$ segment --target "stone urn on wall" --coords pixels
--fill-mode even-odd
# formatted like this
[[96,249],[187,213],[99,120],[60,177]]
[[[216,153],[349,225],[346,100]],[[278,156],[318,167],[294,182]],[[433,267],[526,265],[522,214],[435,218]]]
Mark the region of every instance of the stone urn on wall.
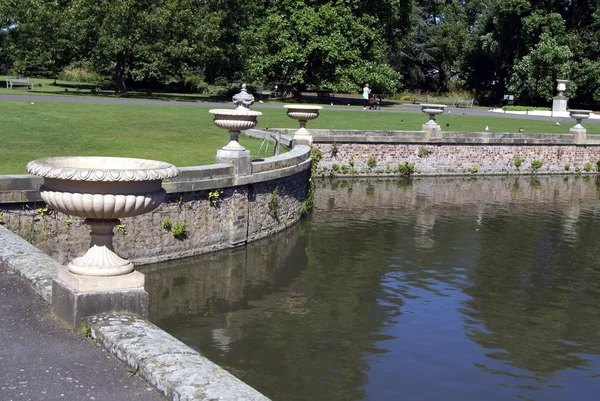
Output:
[[444,112],[446,105],[436,104],[421,104],[421,111],[429,116],[429,120],[430,119],[427,123],[423,124],[422,129],[425,133],[425,137],[436,137],[441,136],[441,128],[435,120],[435,116]]
[[586,110],[570,109],[569,112],[570,117],[576,120],[576,125],[571,128],[569,132],[574,135],[574,139],[576,143],[581,143],[586,141],[587,137],[587,130],[581,125],[581,121],[589,118],[592,112],[591,110]]
[[306,128],[307,121],[315,119],[319,116],[319,112],[322,108],[322,106],[310,105],[283,105],[287,110],[287,116],[299,122],[300,129],[294,133],[293,142],[294,146],[297,144],[312,145],[313,140],[312,135]]
[[166,192],[162,187],[162,180],[176,176],[179,172],[175,166],[164,162],[140,159],[109,157],[52,157],[32,161],[26,166],[29,173],[43,177],[44,182],[40,189],[42,199],[53,209],[68,215],[82,217],[91,228],[89,249],[83,256],[73,259],[66,268],[61,267],[53,282],[52,297],[52,311],[64,322],[74,328],[81,327],[83,317],[116,311],[131,313],[146,318],[148,313],[148,295],[144,289],[144,275],[134,270],[133,263],[115,254],[113,246],[113,230],[122,218],[131,217],[146,213],[158,207],[165,198]]
[[117,276],[131,273],[134,269],[133,264],[127,260],[118,256],[113,249],[113,229],[123,218],[136,216],[153,210],[164,200],[166,193],[162,186],[162,179],[173,177],[178,174],[177,168],[170,164],[151,160],[110,157],[55,157],[35,160],[28,163],[27,169],[29,173],[43,177],[44,183],[40,189],[42,199],[53,209],[65,214],[84,218],[86,223],[91,227],[91,242],[88,250],[83,256],[73,259],[68,265],[68,270],[75,274],[87,276]]
[[213,122],[217,127],[228,130],[230,135],[230,142],[225,146],[217,151],[216,162],[231,164],[234,166],[234,175],[250,175],[252,172],[252,168],[250,152],[246,149],[238,142],[241,131],[254,128],[257,124],[257,117],[263,113],[239,108],[234,110],[230,109],[212,109],[208,112],[214,115]]

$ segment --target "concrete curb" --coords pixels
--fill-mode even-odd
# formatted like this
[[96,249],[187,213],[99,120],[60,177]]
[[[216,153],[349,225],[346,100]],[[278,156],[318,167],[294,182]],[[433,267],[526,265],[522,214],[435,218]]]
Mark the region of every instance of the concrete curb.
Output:
[[[93,337],[111,353],[131,367],[138,370],[139,375],[154,386],[169,399],[180,401],[196,400],[225,401],[233,401],[250,400],[265,401],[269,399],[158,327],[140,318],[129,315],[107,315],[88,318],[86,321]],[[0,226],[0,262],[29,281],[36,292],[49,303],[52,298],[52,281],[57,275],[60,264],[12,232]]]

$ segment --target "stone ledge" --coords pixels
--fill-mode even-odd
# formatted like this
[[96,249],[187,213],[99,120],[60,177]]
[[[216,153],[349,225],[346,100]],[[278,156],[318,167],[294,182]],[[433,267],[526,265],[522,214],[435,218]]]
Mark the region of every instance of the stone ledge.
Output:
[[137,370],[138,374],[160,391],[169,399],[184,401],[191,400],[230,401],[248,400],[265,401],[270,400],[257,391],[153,324],[131,315],[108,314],[87,318],[86,323],[91,330],[91,336],[95,339],[114,355],[129,366]]
[[20,237],[0,225],[0,262],[7,267],[19,274],[30,282],[36,293],[37,293],[49,303],[52,297],[52,281],[57,277],[60,264]]

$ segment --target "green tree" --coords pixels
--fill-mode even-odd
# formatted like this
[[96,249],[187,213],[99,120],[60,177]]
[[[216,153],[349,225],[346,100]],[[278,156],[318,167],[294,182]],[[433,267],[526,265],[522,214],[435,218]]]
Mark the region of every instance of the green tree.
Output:
[[515,64],[508,89],[518,97],[531,103],[538,103],[551,100],[556,93],[556,79],[569,77],[571,72],[571,59],[573,54],[567,45],[560,45],[556,39],[546,34],[542,34],[541,40],[532,50],[529,54],[525,56]]
[[392,69],[387,63],[387,51],[386,44],[381,35],[376,31],[377,19],[369,15],[358,16],[354,14],[351,5],[341,2],[306,2],[295,0],[285,0],[270,4],[262,24],[253,26],[246,32],[244,47],[249,55],[247,62],[247,77],[259,82],[276,83],[287,90],[298,91],[309,85],[315,88],[326,87],[338,91],[357,92],[364,82],[368,82],[378,91],[395,92],[400,84],[401,75]]
[[202,68],[207,57],[213,50],[219,34],[217,27],[220,21],[219,17],[213,13],[205,12],[204,3],[191,0],[126,0],[120,1],[102,0],[98,1],[82,0],[73,0],[68,10],[67,18],[69,35],[77,47],[77,53],[80,58],[88,60],[101,72],[114,71],[114,80],[118,93],[127,92],[127,81],[165,81],[172,77],[181,78],[194,68]]

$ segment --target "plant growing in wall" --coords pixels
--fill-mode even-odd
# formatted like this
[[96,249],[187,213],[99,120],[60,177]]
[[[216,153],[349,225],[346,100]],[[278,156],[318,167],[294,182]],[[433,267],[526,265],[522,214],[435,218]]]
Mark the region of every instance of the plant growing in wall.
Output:
[[116,225],[116,230],[124,235],[127,235],[127,229],[125,225],[121,222],[120,223]]
[[584,165],[584,169],[586,172],[590,172],[592,169],[592,164],[588,162]]
[[600,173],[600,161],[599,159],[596,163],[596,171],[599,171]]
[[570,170],[570,166],[569,164],[565,164],[564,169],[566,170],[564,171],[568,171]]
[[367,161],[367,166],[369,169],[373,169],[377,164],[377,160],[375,156],[369,156],[369,157]]
[[333,159],[336,159],[339,149],[338,150],[338,145],[336,141],[333,141],[331,145],[331,155]]
[[208,192],[208,199],[211,205],[211,206],[216,207],[218,204],[220,200],[221,195],[223,194],[223,190],[219,189],[213,189]]
[[[355,164],[355,157],[356,156],[352,155],[349,162],[350,167],[354,168]],[[600,159],[598,162],[600,163]]]
[[276,186],[273,191],[270,193],[268,207],[269,205],[269,215],[272,217],[276,217],[277,215],[279,205],[278,204],[278,190]]
[[335,172],[339,172],[340,170],[340,165],[336,163],[335,162],[332,166],[332,171]]
[[52,211],[48,205],[46,204],[44,207],[36,209],[37,214],[41,217],[48,216]]
[[68,217],[70,216],[65,216],[64,220],[65,224],[67,224],[68,227],[71,227],[73,223],[73,220]]
[[515,156],[513,162],[516,169],[519,170],[522,164],[522,160],[521,157],[517,156]]
[[300,210],[300,215],[305,215],[313,209],[314,203],[314,199],[316,187],[315,179],[318,165],[322,157],[321,152],[317,149],[312,148],[311,153],[311,169],[306,199],[301,203]]
[[537,160],[533,160],[533,161],[531,164],[531,171],[534,172],[535,172],[541,168],[543,164],[543,161],[539,160],[535,159]]
[[5,223],[4,218],[3,211],[0,210],[0,225],[3,225]]
[[188,230],[187,225],[185,221],[178,221],[172,225],[171,230],[172,235],[177,239],[182,239],[186,238],[188,234]]
[[425,147],[420,147],[418,151],[418,156],[421,158],[425,158],[429,156],[433,153],[433,151]]
[[409,177],[414,173],[415,169],[415,167],[414,163],[410,163],[406,162],[403,164],[399,164],[394,171],[400,174]]
[[164,229],[169,230],[172,228],[172,224],[170,218],[167,217],[162,220],[161,224],[163,228]]

